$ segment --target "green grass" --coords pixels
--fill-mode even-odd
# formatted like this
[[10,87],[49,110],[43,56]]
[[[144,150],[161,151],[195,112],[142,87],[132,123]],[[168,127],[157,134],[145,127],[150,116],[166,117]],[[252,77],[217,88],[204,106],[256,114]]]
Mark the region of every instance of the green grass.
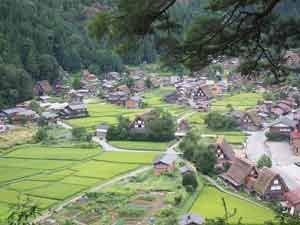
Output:
[[217,101],[212,104],[212,111],[220,111],[225,112],[223,111],[228,111],[228,109],[226,106],[230,104],[235,110],[245,110],[249,108],[252,108],[256,106],[258,101],[261,100],[263,100],[263,98],[262,94],[258,93],[243,93],[235,95],[228,97],[225,98],[225,99]]
[[88,158],[96,155],[100,153],[100,148],[80,148],[70,147],[62,148],[64,147],[58,148],[41,146],[37,145],[26,145],[16,149],[16,151],[11,152],[5,155],[5,157],[11,158],[34,159],[41,159],[62,160],[80,160]]
[[40,173],[42,171],[32,169],[16,168],[0,168],[0,185],[7,182],[14,180],[23,178],[28,176],[32,176],[32,175]]
[[98,161],[118,162],[125,163],[144,164],[151,164],[155,158],[156,156],[157,158],[158,153],[141,153],[123,152],[106,152],[99,156],[94,159]]
[[237,215],[233,218],[229,220],[233,224],[238,222],[239,218],[242,218],[242,222],[248,225],[263,224],[265,221],[274,220],[275,215],[274,212],[268,209],[261,207],[255,205],[240,199],[234,197],[227,194],[223,193],[212,187],[205,187],[199,196],[197,200],[193,206],[190,212],[196,213],[210,219],[218,217],[224,217],[224,210],[222,202],[222,198],[224,198],[226,202],[228,209],[232,212],[236,207],[237,211]]
[[85,186],[90,187],[97,184],[101,183],[102,180],[103,182],[103,180],[95,178],[82,177],[76,176],[70,176],[65,178],[61,181],[64,183],[69,184],[81,185]]
[[165,151],[167,148],[169,144],[169,142],[157,142],[139,141],[110,141],[110,144],[116,147],[124,149],[137,150],[143,150],[160,151]]
[[49,185],[49,182],[41,181],[37,181],[25,180],[23,181],[11,184],[6,188],[11,189],[20,192],[32,190],[34,189],[43,187]]
[[56,183],[50,184],[41,188],[30,190],[27,194],[31,196],[43,198],[47,198],[57,200],[63,200],[77,193],[86,189],[86,186],[81,185],[69,184],[58,182],[60,183]]
[[87,177],[105,179],[109,179],[120,174],[127,172],[134,169],[138,168],[140,165],[136,164],[116,163],[112,163],[100,161],[90,161],[86,163],[84,163],[72,169],[79,171],[75,173],[76,176]]

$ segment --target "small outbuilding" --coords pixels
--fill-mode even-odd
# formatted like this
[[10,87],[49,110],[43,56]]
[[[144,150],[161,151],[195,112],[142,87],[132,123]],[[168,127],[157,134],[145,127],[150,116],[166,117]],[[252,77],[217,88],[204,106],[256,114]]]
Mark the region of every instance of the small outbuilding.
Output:
[[284,196],[285,204],[287,209],[289,213],[289,214],[294,215],[300,215],[300,190],[297,189],[297,190],[290,191],[285,193]]
[[183,215],[180,220],[179,225],[200,225],[205,223],[205,219],[202,217],[198,215],[194,214],[185,214],[187,215]]
[[171,172],[175,171],[176,167],[176,163],[177,155],[175,154],[165,154],[165,155],[158,157],[154,162],[154,172],[156,176],[159,176],[164,173]]
[[102,124],[96,128],[96,136],[101,140],[102,140],[106,139],[106,136],[108,131],[110,127],[111,126],[104,124]]

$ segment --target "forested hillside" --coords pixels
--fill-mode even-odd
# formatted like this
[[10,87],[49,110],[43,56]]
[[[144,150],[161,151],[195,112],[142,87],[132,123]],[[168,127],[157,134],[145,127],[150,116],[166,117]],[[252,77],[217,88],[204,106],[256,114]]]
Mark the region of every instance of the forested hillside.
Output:
[[18,102],[29,98],[31,95],[32,86],[36,81],[46,79],[53,83],[59,79],[63,70],[70,72],[77,71],[83,68],[88,68],[97,74],[107,71],[121,71],[123,63],[138,64],[144,61],[154,61],[156,53],[150,41],[148,41],[135,52],[122,57],[112,50],[112,47],[104,42],[100,43],[90,38],[87,29],[89,22],[98,11],[109,9],[111,0],[11,0],[0,0],[0,107],[10,106]]

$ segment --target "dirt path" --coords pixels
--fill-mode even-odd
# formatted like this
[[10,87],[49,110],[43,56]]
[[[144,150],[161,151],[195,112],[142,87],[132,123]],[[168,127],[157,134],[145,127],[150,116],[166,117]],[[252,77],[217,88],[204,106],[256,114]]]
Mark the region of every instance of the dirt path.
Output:
[[33,221],[34,223],[38,223],[50,217],[53,213],[61,210],[68,205],[75,202],[81,198],[88,192],[96,192],[106,187],[114,184],[124,179],[125,179],[136,176],[137,175],[145,172],[151,169],[152,168],[151,166],[147,166],[128,173],[127,174],[116,177],[106,182],[99,185],[88,190],[83,193],[65,201],[59,205],[55,208],[50,211],[49,211]]

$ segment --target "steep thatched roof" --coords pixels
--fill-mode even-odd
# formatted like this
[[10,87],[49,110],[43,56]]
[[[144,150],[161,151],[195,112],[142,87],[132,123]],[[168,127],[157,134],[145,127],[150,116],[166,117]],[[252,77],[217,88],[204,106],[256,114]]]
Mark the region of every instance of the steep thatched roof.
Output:
[[222,151],[223,153],[228,159],[233,160],[235,159],[235,153],[232,147],[227,141],[224,136],[220,136],[220,138],[219,136],[216,142],[216,147],[219,147]]

